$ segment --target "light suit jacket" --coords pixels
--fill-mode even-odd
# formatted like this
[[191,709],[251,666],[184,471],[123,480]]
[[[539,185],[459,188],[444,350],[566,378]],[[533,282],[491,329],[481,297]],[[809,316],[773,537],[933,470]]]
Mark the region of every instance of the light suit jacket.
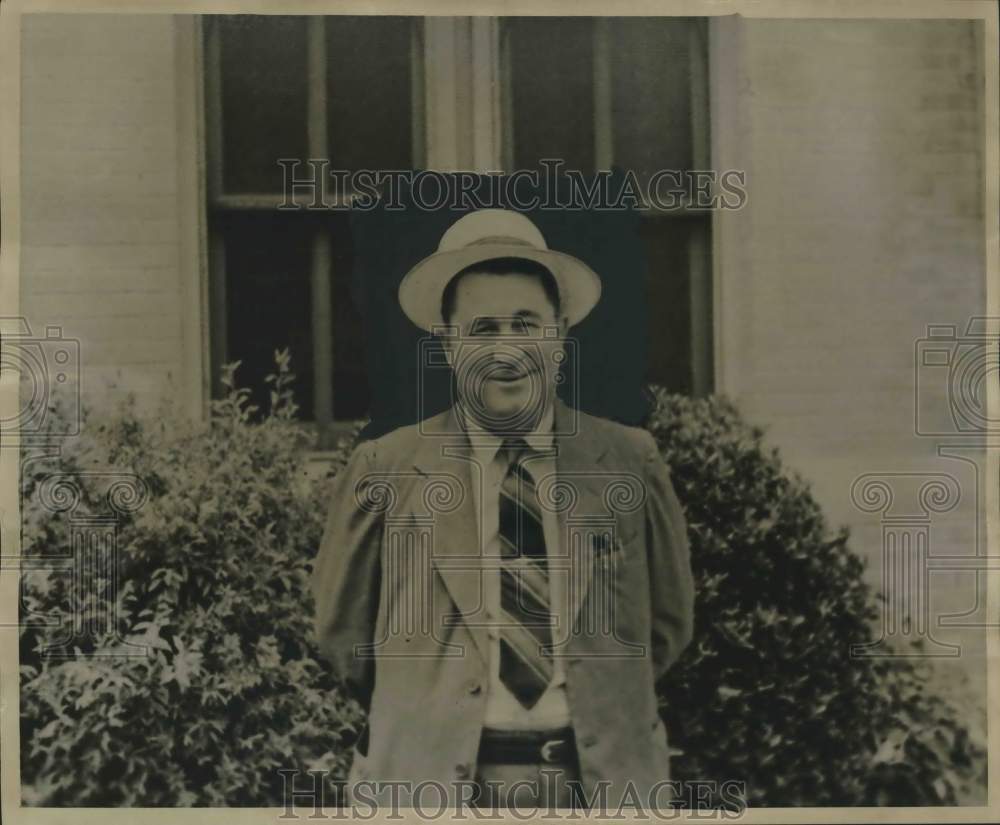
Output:
[[[440,782],[454,801],[474,777],[485,704],[488,640],[484,611],[479,529],[469,485],[482,482],[453,409],[358,446],[336,479],[312,580],[319,649],[370,712],[366,752],[356,747],[348,787],[358,780]],[[641,795],[669,778],[668,738],[658,712],[654,685],[692,638],[694,594],[685,521],[665,465],[649,432],[583,414],[557,401],[555,413],[556,478],[535,480],[541,505],[555,508],[563,535],[571,614],[577,618],[564,645],[567,696],[578,748],[583,786],[588,795],[606,791],[613,805],[630,781]]]

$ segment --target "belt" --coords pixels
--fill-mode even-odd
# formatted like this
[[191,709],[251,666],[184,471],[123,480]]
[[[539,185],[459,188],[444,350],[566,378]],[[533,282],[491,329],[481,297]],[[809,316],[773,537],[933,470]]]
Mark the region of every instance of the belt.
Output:
[[482,764],[566,764],[574,762],[577,756],[574,734],[572,727],[566,727],[539,731],[504,730],[483,728],[477,760]]

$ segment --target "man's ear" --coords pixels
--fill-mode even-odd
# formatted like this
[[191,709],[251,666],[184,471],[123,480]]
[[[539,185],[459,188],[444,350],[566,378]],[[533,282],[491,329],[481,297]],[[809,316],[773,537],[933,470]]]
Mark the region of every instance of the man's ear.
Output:
[[432,335],[436,338],[444,353],[449,367],[454,368],[454,363],[456,343],[459,337],[459,326],[448,323],[433,326],[431,330]]
[[446,358],[449,367],[454,369],[455,363],[455,344],[458,336],[448,335],[441,335],[438,339]]

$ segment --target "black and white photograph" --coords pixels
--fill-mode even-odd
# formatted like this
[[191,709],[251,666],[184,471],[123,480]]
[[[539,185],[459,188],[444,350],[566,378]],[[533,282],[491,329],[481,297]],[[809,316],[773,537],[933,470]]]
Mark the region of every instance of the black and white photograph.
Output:
[[547,3],[254,2],[115,3],[9,0],[0,7],[0,700],[4,822],[170,821],[687,819],[750,822],[997,821],[1000,762],[988,757],[997,731],[1000,393],[998,6],[986,0]]

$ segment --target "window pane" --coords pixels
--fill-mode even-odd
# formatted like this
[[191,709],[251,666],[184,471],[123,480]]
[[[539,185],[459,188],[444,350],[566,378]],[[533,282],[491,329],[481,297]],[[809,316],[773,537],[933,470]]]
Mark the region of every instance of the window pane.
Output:
[[592,18],[509,18],[505,24],[508,38],[509,106],[513,121],[514,162],[515,168],[537,168],[541,158],[563,158],[567,168],[594,171],[593,24]]
[[[594,169],[595,124],[609,124],[612,136],[612,164],[620,169],[635,172],[641,180],[659,169],[692,170],[696,154],[707,156],[707,145],[695,152],[692,101],[695,83],[705,83],[704,21],[688,18],[605,18],[604,35],[592,19],[563,20],[510,18],[505,21],[506,50],[504,70],[509,78],[507,107],[513,122],[508,149],[515,167],[535,166],[541,157],[565,157],[570,168]],[[692,323],[710,329],[710,318],[692,319],[691,270],[688,244],[696,221],[709,219],[649,215],[643,219],[641,234],[648,262],[646,289],[649,311],[646,359],[646,380],[664,385],[674,392],[690,393],[694,390]],[[610,87],[608,111],[595,110],[595,77],[605,77]],[[711,312],[707,303],[699,300],[699,312]],[[602,49],[596,41],[599,36],[607,37]],[[699,131],[699,141],[708,138]]]
[[646,247],[647,262],[646,291],[650,317],[647,327],[648,335],[647,381],[665,386],[669,391],[690,394],[692,390],[691,313],[690,271],[688,257],[688,241],[692,220],[659,217],[643,219],[641,230]]
[[229,359],[243,362],[237,372],[238,384],[252,390],[253,403],[267,407],[269,388],[263,379],[274,370],[273,351],[290,347],[292,369],[296,376],[293,388],[301,419],[314,420],[312,304],[311,276],[313,240],[317,232],[328,232],[331,242],[332,376],[335,420],[363,418],[368,412],[368,391],[362,321],[351,288],[352,247],[347,213],[297,213],[229,211],[215,217],[213,229],[224,234],[226,247],[228,336]]
[[612,82],[612,113],[615,164],[645,177],[658,169],[692,169],[690,37],[696,22],[680,18],[620,18],[611,21],[609,50]]
[[313,406],[310,295],[311,225],[286,214],[267,212],[255,213],[233,212],[217,217],[217,229],[224,233],[225,242],[229,361],[242,360],[236,375],[238,384],[252,390],[253,402],[266,409],[270,391],[263,379],[274,370],[273,352],[277,349],[291,348],[291,368],[297,377],[293,387],[302,418],[311,419]]
[[328,132],[331,169],[409,169],[412,164],[412,135],[411,42],[413,17],[329,16],[326,23],[328,74]]
[[[595,119],[608,118],[613,134],[613,164],[644,177],[659,169],[692,169],[691,86],[691,35],[700,22],[689,18],[608,18],[607,65],[595,66],[594,19],[509,18],[505,23],[508,40],[509,101],[513,122],[513,158],[517,167],[535,167],[541,157],[563,157],[569,168],[594,169]],[[611,84],[610,112],[595,112],[594,72],[606,72]]]
[[364,343],[365,331],[359,304],[352,278],[354,255],[348,214],[344,213],[333,214],[330,231],[333,278],[332,288],[333,372],[331,377],[333,390],[333,415],[336,420],[352,420],[367,417],[369,410],[368,368]]
[[306,122],[307,101],[305,17],[236,15],[218,18],[220,51],[223,189],[232,193],[280,193],[282,189],[282,168],[276,163],[279,158],[308,158]]

